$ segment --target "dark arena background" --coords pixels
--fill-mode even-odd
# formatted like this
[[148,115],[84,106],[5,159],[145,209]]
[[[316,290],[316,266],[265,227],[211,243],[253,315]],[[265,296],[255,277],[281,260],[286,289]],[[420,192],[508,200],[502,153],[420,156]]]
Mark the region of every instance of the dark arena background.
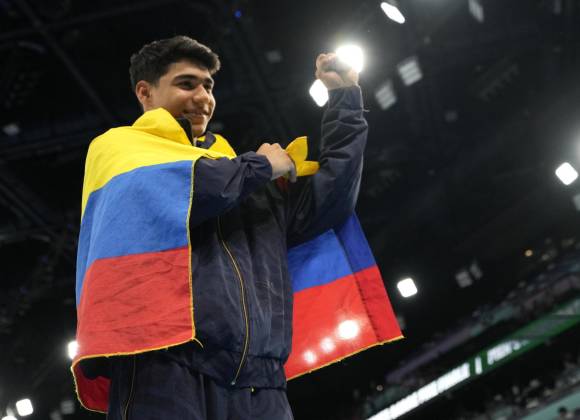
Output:
[[[322,110],[309,94],[318,53],[356,43],[364,52],[364,68],[360,75],[370,130],[357,212],[381,270],[388,293],[406,338],[362,353],[290,382],[288,392],[295,419],[468,419],[487,420],[580,418],[580,183],[574,168],[580,169],[580,2],[573,0],[403,0],[387,2],[363,0],[305,1],[226,1],[144,0],[140,1],[0,0],[0,419],[97,419],[105,416],[82,409],[76,399],[70,368],[69,344],[75,337],[75,266],[84,161],[89,141],[112,126],[129,125],[141,113],[128,81],[128,57],[146,42],[183,33],[211,46],[221,57],[222,69],[216,76],[217,109],[209,129],[223,134],[240,151],[254,150],[264,141],[285,143],[297,136],[309,135],[312,150],[317,146]],[[418,292],[405,299],[398,288],[399,281],[411,278]]]

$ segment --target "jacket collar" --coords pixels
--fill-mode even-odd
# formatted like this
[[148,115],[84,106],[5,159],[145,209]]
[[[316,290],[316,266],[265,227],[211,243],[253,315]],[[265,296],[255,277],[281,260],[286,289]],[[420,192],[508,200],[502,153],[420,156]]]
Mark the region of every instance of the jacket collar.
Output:
[[[213,133],[207,131],[204,135],[197,138],[197,147],[208,149],[215,143],[216,139]],[[191,144],[194,144],[194,139],[190,123],[187,119],[183,117],[184,118],[176,118],[176,120],[186,134],[188,139]]]

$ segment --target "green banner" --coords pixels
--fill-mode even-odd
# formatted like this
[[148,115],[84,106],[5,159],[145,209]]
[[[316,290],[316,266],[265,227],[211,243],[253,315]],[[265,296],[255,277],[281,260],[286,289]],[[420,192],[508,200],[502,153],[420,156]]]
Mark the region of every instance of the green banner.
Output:
[[367,418],[374,420],[393,420],[403,415],[452,388],[465,383],[498,367],[543,343],[548,339],[572,327],[580,322],[580,297],[577,297],[546,315],[511,334],[494,345],[478,353],[460,365],[419,389],[399,400],[385,409]]

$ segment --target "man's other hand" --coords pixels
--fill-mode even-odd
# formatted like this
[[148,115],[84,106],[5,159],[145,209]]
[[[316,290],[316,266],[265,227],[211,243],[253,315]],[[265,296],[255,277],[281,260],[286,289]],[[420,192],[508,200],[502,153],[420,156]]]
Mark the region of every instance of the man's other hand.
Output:
[[296,181],[296,169],[294,163],[285,150],[277,143],[273,144],[263,143],[256,152],[257,154],[265,156],[269,161],[272,167],[272,180],[276,179],[283,175],[287,175],[291,183]]
[[315,76],[322,81],[328,90],[358,85],[359,74],[352,68],[340,61],[335,53],[323,53],[318,56],[316,62],[316,71]]

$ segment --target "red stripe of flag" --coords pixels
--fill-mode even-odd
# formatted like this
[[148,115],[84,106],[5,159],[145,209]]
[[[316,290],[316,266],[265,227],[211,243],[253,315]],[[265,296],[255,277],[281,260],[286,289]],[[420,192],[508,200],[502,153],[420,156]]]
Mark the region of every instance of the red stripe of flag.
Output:
[[191,300],[189,280],[189,258],[188,247],[175,250],[102,259],[95,261],[88,270],[86,275],[78,311],[77,340],[79,344],[79,357],[86,355],[87,350],[93,355],[104,355],[130,353],[140,350],[158,348],[192,339]]
[[289,379],[332,363],[368,347],[400,337],[401,333],[391,308],[377,267],[373,266],[352,275],[345,276],[330,283],[302,290],[294,294],[294,311],[292,352],[285,366],[286,374]]

